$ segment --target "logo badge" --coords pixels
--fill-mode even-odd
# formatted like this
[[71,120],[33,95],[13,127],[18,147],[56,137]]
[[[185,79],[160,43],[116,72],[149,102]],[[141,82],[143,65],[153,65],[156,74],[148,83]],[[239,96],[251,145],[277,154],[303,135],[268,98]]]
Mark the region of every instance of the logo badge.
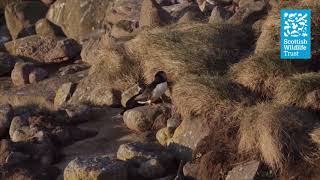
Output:
[[284,10],[284,8],[281,12],[281,41],[280,45],[281,55],[281,59],[305,59],[303,60],[311,59],[311,10]]

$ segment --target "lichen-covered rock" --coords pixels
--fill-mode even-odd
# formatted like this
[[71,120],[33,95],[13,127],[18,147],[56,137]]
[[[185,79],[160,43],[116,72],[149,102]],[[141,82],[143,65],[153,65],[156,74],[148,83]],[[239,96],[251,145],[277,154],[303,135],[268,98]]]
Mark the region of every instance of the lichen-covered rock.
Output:
[[163,128],[159,130],[156,134],[156,138],[161,145],[166,146],[167,146],[167,142],[170,137],[169,138],[168,130],[167,128]]
[[71,39],[66,39],[58,40],[52,37],[42,37],[38,35],[30,36],[12,41],[5,44],[6,50],[10,53],[35,62],[40,63],[48,64],[53,63],[58,63],[66,61],[80,54],[81,49],[80,45]]
[[9,104],[0,104],[0,138],[6,135],[7,134],[14,114],[12,106]]
[[15,130],[11,138],[12,141],[15,142],[24,142],[32,139],[41,135],[40,133],[38,134],[36,133],[40,132],[39,129],[38,129],[34,127],[24,126],[20,128],[16,130]]
[[18,129],[20,129],[20,128],[28,125],[27,116],[15,116],[12,120],[10,127],[9,132],[10,137],[13,137],[14,132]]
[[141,165],[144,162],[151,159],[156,159],[158,160],[164,165],[171,162],[172,164],[173,156],[165,150],[162,146],[158,144],[151,143],[131,142],[133,143],[121,144],[117,152],[117,158],[124,161],[128,161],[129,160],[137,163]]
[[43,3],[34,1],[22,1],[20,2],[19,1],[8,4],[5,9],[5,15],[7,26],[13,39],[14,39],[25,36],[34,34],[34,28],[31,27],[37,22],[37,21],[45,16],[48,9]]
[[71,161],[67,166],[64,171],[64,179],[67,180],[78,180],[82,179],[89,180],[127,180],[127,167],[125,163],[121,161],[112,159],[108,157],[91,157],[87,158],[77,158]]
[[89,0],[57,0],[51,5],[46,17],[48,20],[61,27],[67,37],[74,39],[79,42],[90,38],[90,37],[98,35],[106,32],[106,25],[104,21],[109,3],[112,1],[108,0],[97,0],[93,1]]
[[11,72],[14,67],[16,59],[12,56],[9,54],[4,52],[0,52],[0,76],[4,75]]
[[23,86],[27,84],[29,84],[29,75],[34,69],[34,65],[30,63],[21,62],[21,61],[16,63],[13,70],[11,74],[11,78],[14,85],[19,86]]
[[143,132],[147,131],[151,129],[153,124],[156,117],[161,114],[161,107],[159,106],[140,106],[142,107],[137,107],[133,109],[131,109],[125,112],[123,116],[123,119],[125,123],[128,128],[139,132]]
[[37,83],[41,81],[47,77],[48,76],[48,72],[44,69],[40,68],[35,68],[29,75],[29,81],[32,85],[32,83]]
[[57,108],[61,107],[66,104],[66,103],[70,98],[71,97],[73,92],[74,92],[75,86],[75,84],[70,82],[68,83],[66,83],[61,86],[56,93],[56,95],[54,101],[54,106]]

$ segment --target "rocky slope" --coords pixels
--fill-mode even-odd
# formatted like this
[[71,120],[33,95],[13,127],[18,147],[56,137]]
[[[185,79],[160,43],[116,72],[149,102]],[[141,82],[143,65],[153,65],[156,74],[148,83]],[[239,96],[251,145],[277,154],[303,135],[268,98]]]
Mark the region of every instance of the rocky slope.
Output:
[[[76,180],[93,180],[110,179],[114,180],[149,179],[167,180],[194,179],[204,180],[215,179],[319,179],[320,132],[319,123],[319,66],[316,59],[320,56],[319,25],[320,1],[315,1],[238,0],[46,0],[0,0],[0,179],[18,180],[22,179],[39,180],[57,179]],[[313,12],[313,48],[311,61],[282,61],[279,57],[279,13],[280,8],[310,8]],[[169,87],[161,99],[150,105],[135,107],[132,101],[144,87],[153,81],[155,74],[160,71],[166,72]]]

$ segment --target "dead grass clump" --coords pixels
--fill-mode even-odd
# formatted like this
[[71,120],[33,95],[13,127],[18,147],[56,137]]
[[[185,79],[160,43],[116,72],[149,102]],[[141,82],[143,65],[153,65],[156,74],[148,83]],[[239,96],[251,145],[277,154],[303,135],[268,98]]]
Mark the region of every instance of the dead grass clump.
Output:
[[281,104],[289,105],[293,105],[306,108],[310,105],[307,100],[307,95],[313,91],[319,89],[320,85],[320,73],[304,73],[302,74],[298,74],[281,82],[277,87],[276,90],[275,101]]
[[112,48],[105,48],[105,55],[103,59],[98,63],[94,65],[90,72],[89,76],[80,81],[74,94],[71,99],[71,103],[88,103],[96,105],[119,105],[121,101],[121,92],[122,92],[140,81],[141,73],[139,66],[133,61],[129,59],[121,46],[117,45],[116,47]]
[[227,112],[233,109],[232,107],[242,104],[248,103],[250,99],[246,96],[246,92],[238,86],[232,83],[223,77],[219,76],[213,76],[203,75],[199,76],[195,75],[185,76],[174,85],[172,89],[172,100],[174,105],[177,109],[177,112],[182,115],[182,119],[187,118],[191,116],[199,116],[211,119],[212,117],[223,116],[223,112]]
[[239,133],[240,138],[239,147],[239,151],[244,154],[248,153],[260,155],[263,161],[274,170],[286,170],[298,162],[305,162],[307,165],[312,166],[313,162],[317,160],[319,154],[319,150],[315,148],[314,143],[310,141],[308,133],[313,127],[318,120],[315,114],[298,108],[268,103],[264,103],[244,110],[239,116],[241,121]]
[[185,74],[222,73],[226,71],[228,67],[228,65],[236,62],[240,55],[241,50],[248,49],[251,43],[250,33],[246,33],[245,29],[238,26],[228,25],[213,25],[198,23],[188,23],[169,26],[169,27],[154,29],[150,31],[146,31],[142,33],[134,39],[128,42],[125,47],[128,52],[139,61],[147,81],[153,80],[154,75],[157,71],[161,70],[165,71],[171,80],[177,80]]
[[254,55],[242,61],[231,66],[229,73],[230,78],[235,82],[240,84],[254,92],[265,97],[273,97],[275,89],[279,83],[284,78],[293,74],[295,70],[291,63],[286,61],[281,61],[278,55],[271,53],[260,55]]

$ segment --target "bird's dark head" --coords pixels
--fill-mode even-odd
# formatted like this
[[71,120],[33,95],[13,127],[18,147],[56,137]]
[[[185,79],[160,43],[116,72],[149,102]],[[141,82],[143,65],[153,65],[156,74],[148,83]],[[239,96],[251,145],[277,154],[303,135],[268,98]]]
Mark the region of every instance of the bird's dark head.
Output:
[[155,75],[155,81],[159,83],[167,81],[167,76],[165,72],[163,71],[158,71]]

